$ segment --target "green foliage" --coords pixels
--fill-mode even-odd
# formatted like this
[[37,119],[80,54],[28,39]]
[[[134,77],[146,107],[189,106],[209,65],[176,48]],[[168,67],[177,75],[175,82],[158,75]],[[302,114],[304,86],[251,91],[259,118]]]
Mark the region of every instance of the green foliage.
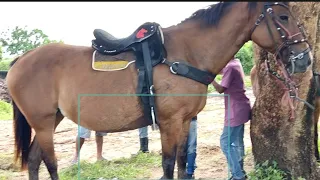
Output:
[[278,170],[277,164],[274,160],[270,165],[268,160],[266,161],[260,165],[261,164],[256,165],[255,170],[254,170],[248,174],[249,178],[252,180],[281,180],[285,179],[286,175],[287,174],[283,171],[279,169]]
[[245,43],[241,49],[239,50],[235,56],[236,58],[240,59],[241,62],[245,73],[247,75],[249,75],[252,68],[254,64],[253,59],[253,48],[252,41],[248,41],[250,42]]
[[2,60],[4,61],[0,61],[0,70],[3,71],[8,71],[10,67],[10,63],[11,61],[12,60],[8,61]]
[[12,120],[13,114],[13,112],[12,105],[6,102],[0,100],[0,120]]
[[85,161],[80,161],[80,168],[79,170],[77,164],[62,170],[59,175],[61,180],[78,179],[78,172],[81,168],[79,180],[90,179],[100,179],[98,178],[113,179],[111,178],[125,179],[148,178],[152,172],[152,168],[161,168],[161,156],[153,153],[139,153],[138,155],[130,158],[122,158],[117,160],[104,162],[89,163]]
[[58,42],[54,40],[50,40],[48,37],[42,30],[38,29],[34,29],[30,31],[25,28],[27,27],[21,28],[17,26],[15,28],[1,33],[0,43],[1,41],[2,45],[2,46],[6,48],[6,51],[10,53],[10,55],[19,55],[35,48],[45,44],[56,42]]
[[3,57],[3,52],[1,44],[0,46],[0,61],[2,61]]

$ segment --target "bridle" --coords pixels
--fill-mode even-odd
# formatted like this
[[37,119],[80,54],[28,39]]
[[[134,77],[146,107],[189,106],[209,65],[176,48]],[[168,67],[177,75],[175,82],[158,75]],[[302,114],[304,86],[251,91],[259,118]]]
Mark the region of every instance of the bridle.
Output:
[[[264,4],[263,12],[259,16],[255,23],[254,27],[251,30],[251,36],[254,31],[260,24],[267,15],[269,15],[272,21],[280,35],[281,39],[283,39],[283,43],[279,45],[276,49],[275,53],[273,55],[276,60],[275,64],[278,64],[282,73],[284,77],[283,79],[280,74],[276,71],[272,70],[270,67],[270,61],[268,57],[265,61],[266,68],[269,73],[278,80],[282,82],[285,86],[285,90],[288,92],[284,94],[283,99],[287,99],[287,103],[288,102],[291,109],[291,115],[290,119],[294,119],[294,111],[296,104],[294,103],[292,98],[296,99],[303,102],[312,109],[314,109],[314,107],[304,100],[298,97],[297,88],[295,82],[291,79],[291,75],[295,72],[295,64],[296,60],[301,60],[307,54],[311,51],[310,46],[306,49],[299,53],[294,52],[290,46],[301,43],[308,43],[305,33],[302,26],[298,22],[297,25],[300,31],[296,33],[292,33],[280,23],[274,14],[272,7],[278,5],[288,9],[292,18],[294,18],[291,13],[288,6],[286,4],[279,2],[268,2]],[[289,47],[290,56],[287,65],[291,64],[292,66],[291,73],[288,73],[289,69],[288,70],[281,60],[283,58],[280,52]],[[274,44],[277,44],[272,33],[268,20],[266,20],[269,35],[272,39]],[[295,40],[292,38],[302,34],[303,38],[299,40]]]

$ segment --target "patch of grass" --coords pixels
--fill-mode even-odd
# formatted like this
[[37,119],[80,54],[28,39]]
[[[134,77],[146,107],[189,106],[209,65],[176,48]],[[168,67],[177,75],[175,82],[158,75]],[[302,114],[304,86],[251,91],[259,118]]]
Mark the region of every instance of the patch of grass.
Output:
[[3,153],[1,154],[0,155],[0,170],[3,170],[8,171],[6,170],[15,171],[19,171],[20,169],[20,164],[18,160],[17,164],[14,164],[14,156],[13,154]]
[[101,178],[110,179],[114,178],[123,179],[147,178],[152,174],[152,169],[155,168],[161,167],[161,156],[157,154],[151,153],[139,153],[139,154],[130,158],[123,158],[111,161],[91,163],[84,161],[80,161],[80,169],[79,169],[77,164],[62,170],[59,175],[61,180],[78,179],[78,169],[80,171],[80,180],[89,179],[97,179]]
[[252,154],[252,147],[250,146],[251,147],[247,147],[245,151],[245,158],[248,154]]
[[17,164],[14,164],[13,159],[14,154],[5,153],[1,153],[0,156],[0,180],[8,180],[13,178],[15,174],[19,173],[20,169],[20,165],[19,160]]
[[12,120],[13,115],[13,111],[12,106],[11,104],[3,101],[0,101],[0,120]]
[[251,171],[248,175],[251,180],[281,180],[285,178],[286,177],[286,173],[278,168],[277,165],[278,164],[274,161],[271,163],[270,164],[268,160],[264,162],[264,163],[256,165],[255,170]]

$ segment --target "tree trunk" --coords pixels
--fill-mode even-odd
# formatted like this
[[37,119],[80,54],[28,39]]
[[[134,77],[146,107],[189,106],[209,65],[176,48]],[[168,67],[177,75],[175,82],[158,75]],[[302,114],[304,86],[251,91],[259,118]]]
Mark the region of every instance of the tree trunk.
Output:
[[[251,123],[251,128],[250,132],[255,163],[258,164],[265,162],[266,160],[278,162],[278,167],[288,173],[288,179],[302,177],[306,179],[320,179],[318,176],[315,157],[313,140],[314,136],[313,129],[313,110],[307,107],[303,102],[299,102],[295,112],[295,118],[289,121],[290,115],[290,109],[286,106],[281,105],[281,100],[284,93],[281,85],[270,73],[266,73],[264,66],[264,62],[267,57],[271,60],[271,69],[277,70],[273,63],[276,60],[269,54],[254,44],[254,57],[257,68],[257,79],[259,87],[259,92],[253,107],[253,117]],[[305,27],[309,42],[313,48],[315,71],[320,65],[317,61],[316,57],[320,57],[319,46],[319,29],[320,22],[319,13],[320,7],[318,2],[300,2],[298,3],[290,3],[290,7],[300,22],[304,22],[303,25]],[[314,84],[312,80],[312,68],[305,73],[293,75],[293,78],[298,86],[298,96],[313,105],[315,92]]]

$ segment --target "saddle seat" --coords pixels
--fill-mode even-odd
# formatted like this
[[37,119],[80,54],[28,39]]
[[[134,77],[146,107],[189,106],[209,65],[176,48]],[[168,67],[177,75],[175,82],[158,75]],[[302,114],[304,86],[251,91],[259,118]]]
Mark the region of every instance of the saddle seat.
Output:
[[[117,38],[112,35],[104,30],[100,29],[95,29],[93,33],[96,39],[92,41],[92,43],[95,49],[96,49],[101,53],[108,55],[115,55],[125,51],[134,50],[132,46],[137,43],[139,43],[149,38],[150,37],[159,30],[161,31],[161,30],[156,23],[152,23],[148,22],[143,24],[135,30],[132,34],[127,37],[123,38]],[[162,36],[162,40],[163,42],[163,38]]]

